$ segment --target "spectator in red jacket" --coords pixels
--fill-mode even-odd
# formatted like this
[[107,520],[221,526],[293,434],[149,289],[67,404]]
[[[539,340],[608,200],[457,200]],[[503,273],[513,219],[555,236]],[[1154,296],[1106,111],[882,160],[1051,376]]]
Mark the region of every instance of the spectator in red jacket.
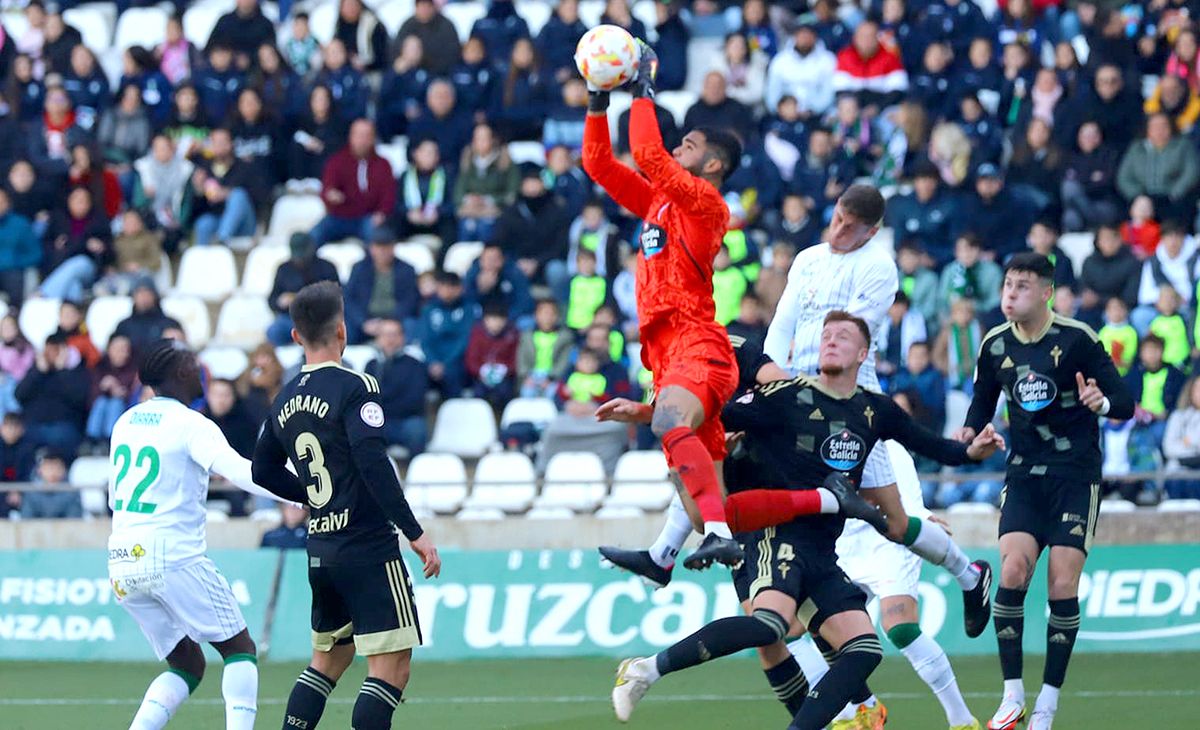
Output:
[[476,397],[486,399],[498,412],[515,395],[517,349],[519,345],[519,335],[517,330],[509,321],[506,307],[493,304],[485,308],[482,321],[474,326],[471,332],[466,353],[466,363],[471,389]]
[[383,225],[396,203],[396,184],[390,164],[375,151],[376,135],[373,123],[362,118],[352,123],[347,146],[333,155],[326,163],[322,178],[322,196],[328,213],[311,232],[318,247],[327,242],[355,236],[364,241],[370,240],[374,229]]
[[884,108],[900,102],[908,90],[909,82],[907,73],[898,55],[892,51],[880,45],[878,38],[878,25],[873,21],[863,21],[855,30],[852,44],[838,52],[833,84],[834,92],[851,92],[856,95],[865,111],[873,114]]

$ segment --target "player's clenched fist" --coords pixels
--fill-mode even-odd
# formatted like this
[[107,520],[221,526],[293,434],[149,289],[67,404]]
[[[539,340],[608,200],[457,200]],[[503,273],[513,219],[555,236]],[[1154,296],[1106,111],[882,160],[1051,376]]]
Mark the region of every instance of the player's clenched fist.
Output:
[[424,533],[410,544],[412,548],[422,560],[424,578],[432,578],[440,576],[441,561],[436,547],[428,536],[428,533]]

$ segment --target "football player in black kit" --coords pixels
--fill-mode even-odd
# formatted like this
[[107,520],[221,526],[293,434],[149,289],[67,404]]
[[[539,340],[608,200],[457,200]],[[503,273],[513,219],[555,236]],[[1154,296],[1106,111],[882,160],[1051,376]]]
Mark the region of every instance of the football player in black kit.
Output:
[[989,331],[981,343],[972,404],[959,438],[965,442],[992,420],[1001,391],[1006,395],[1011,429],[1006,484],[1001,496],[999,540],[1002,563],[1000,585],[995,596],[994,619],[1004,683],[1004,700],[987,726],[992,730],[1013,730],[1026,715],[1022,673],[1022,647],[1025,595],[1041,552],[1049,546],[1048,571],[1049,615],[1043,685],[1029,723],[1028,730],[1048,730],[1053,722],[1058,696],[1080,624],[1078,583],[1099,515],[1101,464],[1099,418],[1128,419],[1134,414],[1134,402],[1103,345],[1087,325],[1054,313],[1047,305],[1053,293],[1054,267],[1046,257],[1030,252],[1016,255],[1006,265],[1001,304],[1007,322]]
[[[845,518],[839,514],[815,514],[794,519],[778,526],[768,526],[746,541],[746,563],[751,579],[746,589],[753,614],[717,620],[654,657],[627,660],[620,665],[612,699],[619,720],[627,720],[637,702],[660,676],[750,647],[780,646],[793,616],[800,612],[809,631],[819,631],[840,656],[813,691],[793,694],[788,705],[796,708],[792,727],[813,730],[827,726],[880,662],[882,650],[865,609],[865,596],[837,567],[834,545]],[[803,377],[764,384],[728,404],[721,417],[731,431],[745,431],[748,444],[771,443],[779,468],[778,483],[762,483],[768,476],[760,472],[756,497],[767,492],[792,489],[810,490],[844,480],[847,474],[852,482],[860,479],[867,456],[877,441],[888,438],[921,443],[921,451],[952,465],[985,458],[1004,443],[991,429],[983,429],[970,447],[938,438],[920,428],[886,396],[864,392],[854,384],[858,367],[869,354],[869,332],[863,320],[843,312],[831,312],[826,319],[821,348],[821,376],[816,379]],[[738,498],[753,492],[731,493],[726,511]],[[777,692],[781,689],[769,668],[767,674]],[[751,503],[746,510],[763,517]],[[802,677],[792,680],[806,690]],[[741,526],[730,524],[737,533],[746,531]]]
[[252,469],[255,476],[284,469],[290,459],[306,488],[311,513],[308,532],[309,580],[312,592],[312,662],[298,678],[290,696],[282,726],[286,730],[316,728],[331,690],[358,652],[367,658],[368,671],[352,711],[352,726],[358,730],[387,730],[409,677],[412,649],[422,642],[411,586],[394,529],[398,528],[422,560],[425,578],[437,577],[442,566],[436,548],[413,515],[386,452],[379,387],[374,378],[340,366],[347,341],[341,288],[334,282],[320,282],[300,289],[290,307],[294,340],[304,348],[306,362],[299,376],[281,390],[256,446]]

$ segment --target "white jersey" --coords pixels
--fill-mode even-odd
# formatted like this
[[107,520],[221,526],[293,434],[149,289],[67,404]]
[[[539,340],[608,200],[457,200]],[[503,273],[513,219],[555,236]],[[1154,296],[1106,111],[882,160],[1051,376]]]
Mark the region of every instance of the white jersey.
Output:
[[210,473],[218,473],[245,491],[276,498],[252,483],[250,461],[237,454],[213,421],[173,399],[156,397],[125,411],[113,428],[108,505],[113,512],[109,551],[110,574],[142,573],[183,566],[201,559],[206,551],[206,504]]
[[884,246],[873,241],[850,253],[835,253],[826,242],[802,251],[796,257],[788,275],[787,283],[768,331],[763,352],[792,375],[816,375],[818,370],[820,339],[825,315],[834,310],[846,311],[865,320],[871,331],[872,351],[859,370],[858,383],[862,388],[878,392],[880,388],[875,370],[874,341],[900,286],[896,265]]

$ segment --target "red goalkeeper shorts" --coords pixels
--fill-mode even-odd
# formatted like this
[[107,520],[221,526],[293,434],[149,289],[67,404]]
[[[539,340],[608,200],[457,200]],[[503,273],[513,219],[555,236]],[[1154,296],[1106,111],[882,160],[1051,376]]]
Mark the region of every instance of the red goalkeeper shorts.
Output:
[[679,332],[662,348],[644,343],[644,364],[653,372],[656,395],[668,386],[678,386],[686,389],[702,402],[706,419],[695,432],[715,462],[726,457],[724,428],[720,419],[721,410],[735,392],[738,380],[737,366],[728,338],[723,329],[714,324],[712,328],[693,328]]

